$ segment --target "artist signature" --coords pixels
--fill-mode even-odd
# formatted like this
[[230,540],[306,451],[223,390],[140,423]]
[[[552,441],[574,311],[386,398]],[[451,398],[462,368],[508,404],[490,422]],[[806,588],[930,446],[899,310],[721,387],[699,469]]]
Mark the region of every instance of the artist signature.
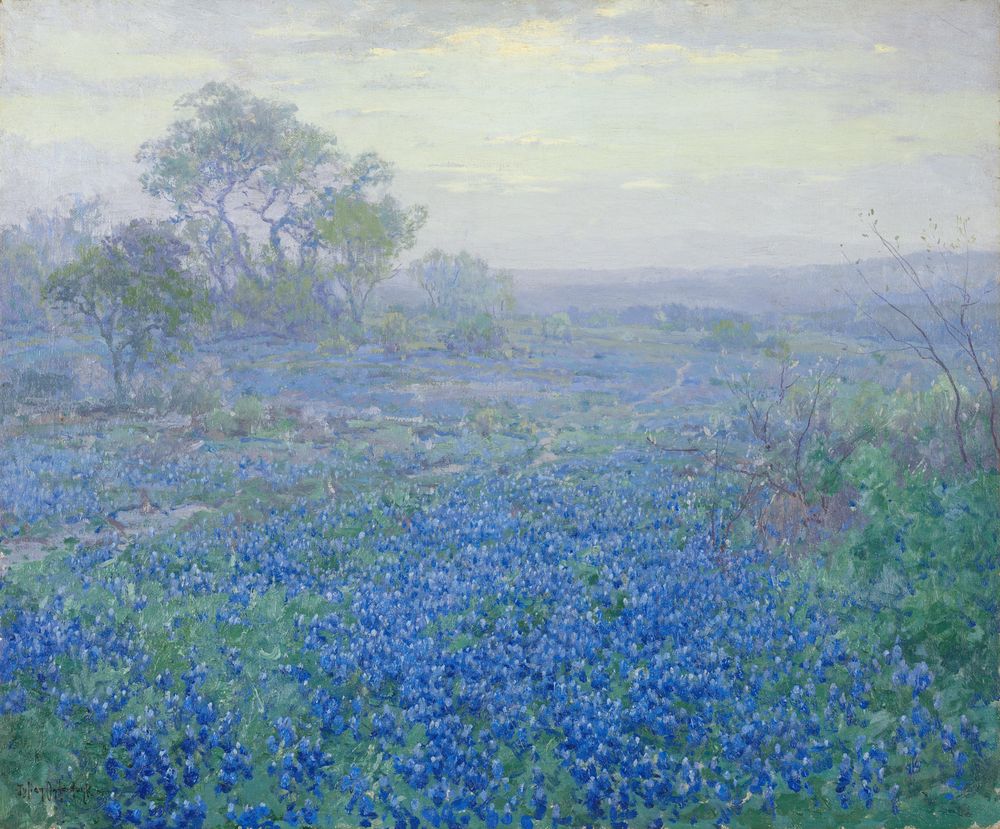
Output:
[[18,797],[25,800],[34,798],[41,799],[50,799],[66,797],[68,795],[81,796],[88,799],[93,793],[93,788],[89,782],[82,783],[72,782],[63,784],[48,783],[41,785],[22,783],[17,784],[16,789]]

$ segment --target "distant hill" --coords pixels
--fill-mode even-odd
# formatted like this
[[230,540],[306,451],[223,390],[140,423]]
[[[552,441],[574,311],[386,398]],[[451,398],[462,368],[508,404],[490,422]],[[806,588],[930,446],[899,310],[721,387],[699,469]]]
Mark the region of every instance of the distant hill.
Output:
[[[845,263],[779,268],[757,267],[697,270],[656,267],[616,270],[523,270],[515,272],[515,289],[519,307],[543,314],[574,308],[584,311],[604,309],[615,310],[637,305],[652,306],[675,303],[693,307],[725,308],[750,313],[810,312],[841,308],[849,304],[842,291],[864,292],[853,266]],[[955,276],[964,275],[966,263],[965,255],[933,256],[919,252],[908,259],[932,281],[948,277],[948,269]],[[978,283],[997,279],[1000,272],[1000,253],[974,252],[968,256],[969,277]],[[862,262],[861,267],[875,285],[900,286],[900,270],[891,259],[870,259]]]
[[[693,307],[725,309],[752,314],[809,312],[842,309],[850,305],[843,292],[847,290],[861,296],[865,292],[852,265],[845,263],[779,267],[720,268],[700,270],[660,267],[607,270],[561,269],[514,270],[516,303],[522,312],[546,314],[573,309],[585,312],[603,310],[616,311],[635,306],[657,307],[673,303]],[[965,274],[965,255],[933,256],[920,252],[907,257],[922,272],[928,274],[929,283],[948,277],[948,268],[955,277]],[[405,276],[386,283],[379,294],[384,303],[417,306],[426,301],[423,292]],[[972,252],[968,260],[970,278],[979,285],[1000,275],[1000,252]],[[868,259],[859,265],[876,285],[904,286],[898,266],[890,259]]]

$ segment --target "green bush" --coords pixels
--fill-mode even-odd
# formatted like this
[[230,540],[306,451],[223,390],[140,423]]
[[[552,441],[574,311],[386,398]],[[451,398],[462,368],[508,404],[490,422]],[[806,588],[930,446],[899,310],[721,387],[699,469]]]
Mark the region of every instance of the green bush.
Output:
[[723,319],[713,324],[709,332],[700,341],[701,345],[708,348],[733,350],[757,348],[760,344],[757,336],[749,322],[740,323],[730,319]]
[[267,413],[266,407],[260,399],[252,395],[244,395],[237,400],[233,408],[233,415],[241,432],[249,436],[259,429],[266,419]]
[[229,410],[220,407],[215,409],[208,413],[205,419],[205,425],[208,430],[221,433],[224,435],[234,435],[237,431],[237,420]]
[[444,337],[444,342],[448,350],[466,354],[489,356],[499,356],[508,342],[505,328],[493,317],[487,314],[478,315],[460,320]]
[[403,354],[406,350],[407,342],[410,337],[410,326],[408,318],[402,313],[395,311],[390,311],[384,315],[379,322],[377,329],[378,342],[387,354]]
[[331,314],[316,301],[316,280],[309,275],[284,272],[277,269],[267,281],[258,283],[243,276],[237,283],[229,303],[227,322],[233,327],[240,330],[272,332],[283,335],[294,334],[308,334],[329,326]]
[[543,320],[542,327],[542,334],[543,338],[553,340],[560,340],[566,342],[571,342],[572,338],[571,327],[571,322],[568,314],[564,312],[560,312],[552,315]]

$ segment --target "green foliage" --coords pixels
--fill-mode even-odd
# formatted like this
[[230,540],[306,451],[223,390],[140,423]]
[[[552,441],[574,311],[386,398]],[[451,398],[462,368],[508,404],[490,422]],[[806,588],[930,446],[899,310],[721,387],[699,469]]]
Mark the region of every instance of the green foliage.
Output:
[[377,330],[378,342],[386,353],[393,354],[405,353],[407,342],[410,336],[410,324],[408,319],[403,313],[396,311],[390,311],[383,315],[379,322]]
[[559,312],[544,319],[542,325],[542,334],[545,339],[556,340],[567,342],[572,341],[572,336],[570,319],[568,314],[564,312]]
[[1000,573],[996,566],[996,552],[1000,547],[1000,480],[995,473],[981,474],[950,484],[901,467],[886,449],[868,445],[847,463],[846,481],[857,490],[864,522],[847,537],[842,548],[833,554],[837,565],[847,564],[869,589],[872,601],[884,601],[891,617],[891,631],[926,659],[931,658],[981,693],[1000,695],[997,679],[1000,651],[996,597],[1000,595]]
[[237,400],[233,408],[233,416],[243,434],[250,435],[260,428],[267,416],[267,410],[264,404],[258,397],[251,395],[244,395]]
[[237,433],[238,429],[237,421],[232,412],[225,408],[220,407],[214,409],[208,413],[205,419],[205,424],[208,429],[213,432],[218,432],[224,435],[233,435]]
[[481,405],[473,407],[466,418],[468,423],[481,437],[489,437],[503,434],[524,436],[534,432],[534,424],[528,419],[513,405],[508,402],[494,401],[487,405]]
[[328,329],[331,321],[330,315],[318,297],[321,284],[313,273],[300,271],[286,271],[275,267],[269,280],[263,281],[249,278],[244,275],[238,276],[229,303],[229,323],[238,330],[264,331],[281,336],[314,335]]
[[757,348],[760,344],[757,336],[749,322],[739,322],[729,319],[723,319],[714,323],[709,331],[701,340],[702,345],[709,348],[730,350],[751,349]]
[[328,288],[327,295],[333,295],[347,310],[352,321],[360,324],[367,301],[375,287],[396,275],[394,265],[396,257],[414,244],[417,231],[423,226],[427,215],[423,207],[404,208],[389,194],[376,203],[357,196],[342,195],[330,204],[324,217],[316,220],[316,235],[320,251],[319,272]]
[[449,350],[461,353],[485,356],[500,356],[507,343],[506,329],[493,317],[487,314],[479,314],[473,317],[459,320],[444,336],[444,343]]
[[84,248],[75,261],[53,272],[46,281],[41,294],[45,300],[82,320],[100,336],[109,351],[116,388],[122,399],[139,362],[145,360],[153,362],[175,359],[179,351],[190,349],[192,326],[209,318],[209,308],[199,288],[186,272],[184,260],[189,248],[176,237],[168,224],[158,224],[143,220],[135,220],[107,236],[100,244]]

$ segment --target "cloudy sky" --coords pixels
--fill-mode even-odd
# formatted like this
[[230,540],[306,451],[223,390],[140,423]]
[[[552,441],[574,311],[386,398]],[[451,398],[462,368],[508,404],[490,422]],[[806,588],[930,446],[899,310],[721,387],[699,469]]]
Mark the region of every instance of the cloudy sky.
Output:
[[263,96],[293,101],[303,119],[333,130],[346,150],[374,149],[396,164],[398,194],[431,210],[420,247],[469,248],[499,265],[518,268],[748,265],[838,261],[841,243],[852,253],[866,253],[857,212],[874,207],[886,229],[917,245],[930,217],[946,224],[967,216],[980,247],[996,249],[998,242],[998,5],[992,0],[620,1],[522,2],[495,0],[302,0],[298,2],[7,0],[0,7],[0,221],[10,221],[71,193],[104,193],[120,216],[155,210],[136,184],[135,150],[180,115],[173,104],[208,80],[234,81]]

